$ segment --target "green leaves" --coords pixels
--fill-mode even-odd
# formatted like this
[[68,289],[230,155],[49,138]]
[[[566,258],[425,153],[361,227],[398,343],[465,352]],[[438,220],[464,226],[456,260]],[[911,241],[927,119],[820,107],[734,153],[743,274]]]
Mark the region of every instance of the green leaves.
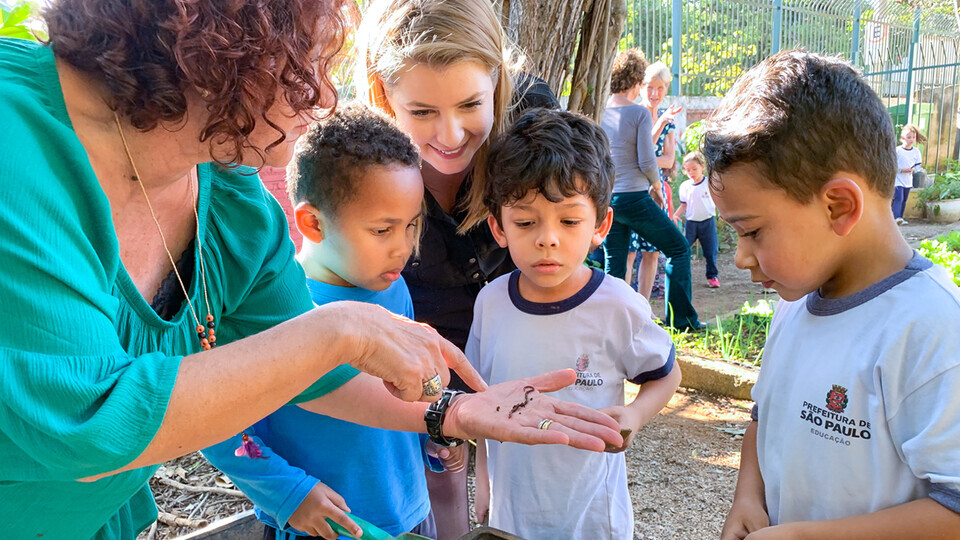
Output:
[[706,332],[691,333],[686,331],[680,332],[667,328],[677,348],[710,357],[756,365],[760,365],[768,331],[773,314],[774,305],[766,300],[759,300],[755,306],[746,301],[739,311],[723,319],[717,317],[715,326],[709,327]]
[[920,205],[929,202],[960,198],[960,162],[951,159],[947,161],[947,171],[937,175],[933,185],[917,190],[917,195]]
[[940,236],[934,240],[930,239],[921,241],[918,252],[923,256],[927,258],[936,264],[943,266],[949,272],[955,284],[960,285],[960,231],[954,231]]
[[26,2],[20,2],[10,7],[0,6],[0,37],[5,37],[32,40],[38,39],[31,30],[30,25],[32,6]]

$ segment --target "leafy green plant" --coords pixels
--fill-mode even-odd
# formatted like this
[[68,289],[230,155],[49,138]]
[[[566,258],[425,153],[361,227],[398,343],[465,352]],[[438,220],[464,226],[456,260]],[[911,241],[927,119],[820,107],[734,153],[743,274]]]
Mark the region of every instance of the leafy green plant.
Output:
[[955,231],[939,236],[938,238],[921,241],[918,252],[923,256],[929,259],[936,264],[943,266],[952,277],[955,284],[960,285],[960,231]]
[[30,25],[31,21],[31,16],[33,9],[30,3],[26,2],[19,2],[10,7],[0,5],[0,37],[17,38],[31,40],[38,39]]
[[701,120],[687,126],[684,132],[684,141],[686,149],[689,152],[701,149],[703,141],[705,128]]
[[739,311],[724,319],[716,318],[716,326],[700,333],[670,331],[676,348],[707,356],[716,357],[729,361],[742,362],[756,365],[760,364],[773,312],[773,306],[768,300],[759,300],[755,306],[746,301]]
[[954,160],[949,160],[946,172],[936,175],[934,182],[931,186],[921,188],[917,190],[918,206],[921,207],[926,203],[951,199],[960,199],[960,163]]

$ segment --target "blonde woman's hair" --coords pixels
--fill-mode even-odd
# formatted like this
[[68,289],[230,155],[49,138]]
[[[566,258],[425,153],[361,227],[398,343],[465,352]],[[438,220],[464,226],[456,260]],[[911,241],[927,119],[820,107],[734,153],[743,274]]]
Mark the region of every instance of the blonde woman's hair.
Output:
[[655,79],[659,79],[668,85],[672,80],[672,75],[669,68],[662,61],[658,61],[647,66],[643,80],[644,85],[648,84]]
[[465,61],[474,61],[489,68],[494,84],[493,106],[494,118],[491,134],[478,150],[474,159],[468,196],[464,206],[468,214],[457,230],[462,234],[484,220],[488,213],[482,201],[485,170],[490,140],[502,134],[507,125],[514,83],[513,77],[520,63],[489,0],[375,0],[366,11],[356,37],[357,66],[353,77],[359,99],[395,118],[394,112],[387,101],[385,89],[396,83],[405,64],[410,62],[440,69]]
[[927,140],[923,133],[920,131],[919,127],[913,124],[907,124],[902,127],[901,133],[901,137],[903,132],[911,131],[915,134],[916,138],[916,142],[919,144],[926,144]]

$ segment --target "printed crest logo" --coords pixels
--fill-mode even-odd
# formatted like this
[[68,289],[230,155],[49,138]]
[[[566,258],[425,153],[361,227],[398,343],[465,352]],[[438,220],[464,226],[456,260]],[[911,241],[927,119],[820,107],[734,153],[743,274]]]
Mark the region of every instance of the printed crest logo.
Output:
[[848,403],[849,398],[846,396],[847,389],[839,385],[833,385],[832,389],[827,393],[826,400],[826,408],[834,412],[843,413]]
[[576,370],[581,372],[586,370],[589,366],[589,357],[587,354],[583,354],[578,357],[576,364]]

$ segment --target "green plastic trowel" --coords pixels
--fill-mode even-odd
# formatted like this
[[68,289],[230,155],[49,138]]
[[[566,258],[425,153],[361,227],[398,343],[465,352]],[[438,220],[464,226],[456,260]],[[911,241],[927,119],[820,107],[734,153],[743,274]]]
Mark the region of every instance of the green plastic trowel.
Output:
[[[362,536],[357,540],[431,540],[427,537],[411,533],[403,533],[398,536],[393,536],[372,524],[352,514],[347,514],[362,530]],[[327,523],[331,526],[336,533],[347,537],[356,538],[342,526],[327,518]]]

